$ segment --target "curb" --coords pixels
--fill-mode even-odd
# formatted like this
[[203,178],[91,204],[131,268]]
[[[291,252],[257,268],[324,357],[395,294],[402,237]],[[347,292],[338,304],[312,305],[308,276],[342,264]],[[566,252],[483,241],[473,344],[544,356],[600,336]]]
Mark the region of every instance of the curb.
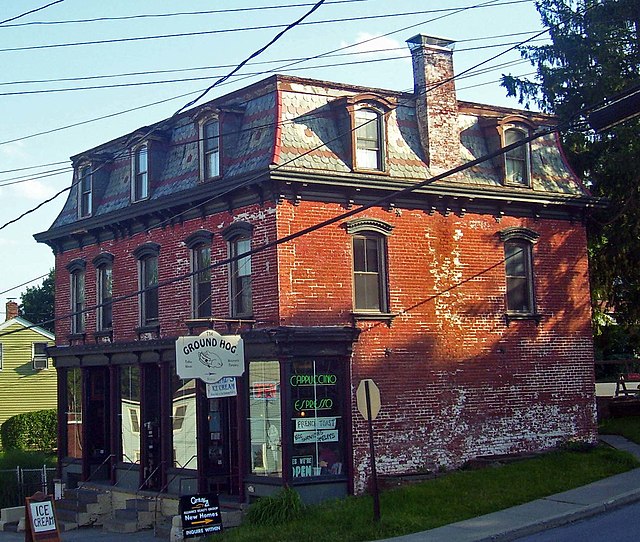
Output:
[[[485,537],[477,539],[473,542],[508,542],[554,528],[560,527],[607,512],[615,510],[624,506],[630,504],[640,501],[640,489],[624,493],[603,503],[584,506],[584,507],[578,510],[535,522],[524,526],[511,529]],[[552,501],[553,499],[540,499]]]

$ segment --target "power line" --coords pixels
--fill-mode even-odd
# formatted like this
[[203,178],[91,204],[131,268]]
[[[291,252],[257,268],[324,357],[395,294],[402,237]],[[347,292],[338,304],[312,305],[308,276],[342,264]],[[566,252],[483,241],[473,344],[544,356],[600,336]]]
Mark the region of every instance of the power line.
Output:
[[27,285],[31,283],[44,278],[48,276],[50,274],[48,273],[45,274],[40,276],[13,287],[0,292],[0,295],[2,295],[9,292],[17,289]]
[[[38,45],[4,48],[0,49],[0,52],[11,52],[81,46],[97,45],[166,39],[230,33],[283,28],[287,25],[277,24],[272,25],[246,26],[234,28],[167,34],[161,34],[123,38],[113,38],[101,40],[94,40],[79,42],[70,42],[55,44]],[[381,15],[369,15],[354,17],[338,18],[299,23],[302,26],[312,25],[331,24],[342,22],[352,22],[379,19],[386,19],[394,17],[406,17],[446,11],[454,14],[456,10],[448,9],[446,10],[426,10],[398,13],[389,13]],[[531,0],[510,0],[507,4],[527,2]],[[475,9],[486,6],[480,5],[462,9]]]
[[[141,14],[125,16],[103,17],[55,21],[33,21],[26,23],[22,23],[11,25],[5,25],[8,27],[17,27],[35,25],[55,25],[85,23],[100,22],[117,21],[150,18],[163,18],[181,16],[194,16],[214,14],[233,13],[241,12],[262,11],[314,6],[314,3],[301,3],[297,4],[290,4],[266,6],[261,6],[241,8],[233,8],[214,10],[152,14]],[[366,2],[371,0],[332,0],[326,2],[325,5],[338,4],[346,4],[360,2]]]
[[[539,138],[556,132],[564,127],[568,127],[580,113],[578,113],[560,125],[538,132],[509,145],[425,180],[392,192],[372,202],[286,236],[264,244],[258,247],[232,257],[221,260],[209,267],[210,269],[231,263],[247,256],[269,249],[350,217],[370,208],[387,204],[401,196],[407,195],[421,188],[506,153]],[[137,296],[146,291],[166,286],[195,275],[204,270],[200,269],[167,280],[150,288],[140,290],[111,300],[110,304]],[[89,312],[104,305],[98,304],[80,311],[37,324],[42,325],[68,318],[76,314]],[[462,74],[466,73],[497,58],[500,54],[489,58],[462,72]],[[453,76],[430,87],[427,92],[454,80],[457,76]],[[519,44],[523,45],[550,30],[547,29]],[[296,157],[273,169],[278,169],[300,157]],[[316,149],[312,149],[300,155],[304,156]],[[247,184],[246,182],[233,188],[236,189]],[[221,194],[209,200],[219,199]],[[254,182],[257,177],[247,181]],[[325,142],[317,148],[329,143]],[[588,7],[584,11],[592,9]],[[508,50],[501,53],[505,54]]]
[[[45,9],[56,4],[63,2],[65,0],[55,0],[55,1],[40,7],[23,13],[14,17],[0,21],[0,25],[3,25],[8,22],[16,20],[25,16]],[[8,27],[14,25],[5,25]]]
[[[177,110],[170,119],[176,116],[185,109],[195,104],[212,89],[223,82],[240,69],[250,60],[256,57],[276,42],[286,33],[302,23],[302,21],[316,11],[326,0],[319,0],[312,8],[294,22],[289,24],[265,45],[252,53],[233,70],[226,76],[219,79],[202,92],[195,98]],[[47,203],[54,200],[63,193],[69,191],[74,185],[73,181],[71,185],[59,191],[51,197],[40,203],[35,207],[26,211],[16,218],[9,221],[0,226],[1,230],[30,214],[36,211]],[[145,134],[145,138],[155,131],[155,126]],[[118,152],[116,155],[112,160],[118,159]],[[104,167],[103,163],[98,169]],[[80,182],[76,180],[75,184]]]

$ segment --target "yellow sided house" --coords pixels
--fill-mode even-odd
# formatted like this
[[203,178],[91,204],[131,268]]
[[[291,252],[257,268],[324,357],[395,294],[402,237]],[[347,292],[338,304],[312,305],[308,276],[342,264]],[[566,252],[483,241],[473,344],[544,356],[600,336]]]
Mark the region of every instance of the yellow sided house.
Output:
[[48,358],[46,348],[54,345],[54,335],[45,329],[38,327],[18,316],[18,305],[10,300],[6,306],[6,321],[0,325],[0,425],[14,415],[37,410],[56,408],[57,375],[50,358]]

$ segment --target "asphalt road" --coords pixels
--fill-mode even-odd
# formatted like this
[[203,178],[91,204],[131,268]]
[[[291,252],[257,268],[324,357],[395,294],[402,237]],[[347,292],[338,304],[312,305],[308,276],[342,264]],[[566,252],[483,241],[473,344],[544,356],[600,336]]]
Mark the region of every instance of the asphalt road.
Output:
[[640,538],[640,525],[638,519],[640,515],[640,501],[612,511],[597,515],[575,523],[541,532],[524,538],[517,539],[517,542],[573,542],[581,540],[615,542],[637,542]]

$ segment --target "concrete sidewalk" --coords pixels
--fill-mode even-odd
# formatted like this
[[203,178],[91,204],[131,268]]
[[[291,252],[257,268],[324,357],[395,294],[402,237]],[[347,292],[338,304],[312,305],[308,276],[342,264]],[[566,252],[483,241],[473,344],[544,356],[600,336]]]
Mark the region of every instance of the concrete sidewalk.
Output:
[[[573,522],[640,500],[640,468],[594,482],[588,485],[540,499],[519,506],[426,531],[389,539],[388,542],[476,542],[509,541]],[[600,439],[605,443],[618,449],[632,453],[636,458],[640,459],[640,446],[621,437],[613,435],[603,435]]]

